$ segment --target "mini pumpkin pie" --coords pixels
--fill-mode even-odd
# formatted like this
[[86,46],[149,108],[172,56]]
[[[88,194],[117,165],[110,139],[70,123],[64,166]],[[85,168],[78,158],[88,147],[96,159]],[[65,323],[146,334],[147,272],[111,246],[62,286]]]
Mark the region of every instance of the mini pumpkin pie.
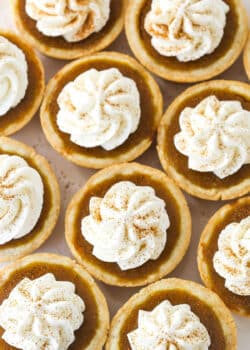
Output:
[[249,85],[240,82],[219,80],[199,84],[188,89],[178,97],[170,106],[163,117],[158,130],[158,152],[161,163],[168,175],[174,179],[179,186],[192,195],[209,200],[230,199],[244,195],[250,191],[250,92]]
[[32,119],[39,107],[42,99],[45,85],[44,78],[44,72],[42,64],[31,47],[27,44],[14,33],[0,30],[0,136],[6,136],[12,134],[19,130],[23,127]]
[[106,346],[106,350],[121,350],[184,349],[221,350],[236,350],[237,344],[236,326],[230,312],[218,296],[208,289],[196,283],[179,279],[172,278],[159,281],[143,289],[138,293],[131,297],[117,313],[113,319],[111,324],[111,328]]
[[151,144],[162,114],[162,96],[158,85],[145,69],[132,58],[123,54],[111,52],[102,52],[79,60],[67,65],[52,78],[47,87],[44,100],[41,109],[41,121],[44,132],[51,145],[60,153],[71,161],[81,166],[93,168],[101,168],[117,163],[133,160],[144,152]]
[[248,30],[248,22],[247,13],[244,8],[241,0],[214,0],[208,1],[198,0],[136,0],[129,2],[126,14],[125,27],[129,44],[136,57],[152,72],[165,79],[178,82],[196,82],[212,78],[229,68],[239,56],[246,42]]
[[244,57],[244,64],[247,75],[250,80],[250,33],[249,36],[246,47],[245,46]]
[[91,277],[84,269],[69,258],[53,254],[34,254],[17,261],[1,271],[0,294],[0,349],[11,350],[17,348],[23,350],[48,350],[53,349],[68,350],[101,350],[106,338],[109,325],[109,313],[105,298],[100,290]]
[[51,0],[46,2],[38,0],[13,0],[11,2],[14,19],[17,27],[24,38],[32,45],[45,55],[60,59],[75,59],[104,49],[113,42],[122,30],[124,22],[124,16],[126,0],[87,0],[83,1],[79,0]]
[[5,137],[0,137],[0,241],[0,262],[7,261],[11,261],[30,253],[39,247],[49,237],[53,230],[58,218],[60,206],[60,195],[58,183],[53,171],[45,158],[37,154],[34,149],[24,144]]
[[144,285],[161,278],[171,272],[182,259],[189,245],[191,230],[191,216],[185,198],[176,185],[163,173],[156,169],[135,163],[125,164],[117,165],[102,170],[90,178],[83,188],[73,197],[67,209],[65,226],[67,243],[76,259],[96,278],[110,285],[123,286],[135,286]]
[[250,197],[246,197],[224,206],[214,214],[206,226],[201,236],[198,252],[198,264],[201,277],[205,284],[220,296],[230,309],[244,316],[250,316],[250,221]]

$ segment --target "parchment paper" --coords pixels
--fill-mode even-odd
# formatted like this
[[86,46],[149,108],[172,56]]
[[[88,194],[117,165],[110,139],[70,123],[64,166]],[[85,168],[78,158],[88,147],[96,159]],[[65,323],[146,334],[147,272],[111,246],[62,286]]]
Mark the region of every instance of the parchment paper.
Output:
[[[46,157],[52,165],[60,183],[62,203],[60,217],[57,225],[52,235],[42,247],[36,252],[53,252],[72,257],[66,244],[64,236],[64,222],[65,210],[69,201],[74,193],[83,186],[86,181],[95,171],[79,167],[71,163],[58,154],[48,143],[45,138],[41,128],[38,113],[29,124],[12,137],[34,147],[38,152]],[[193,230],[191,244],[187,254],[181,263],[169,277],[177,277],[192,280],[201,283],[196,262],[197,250],[200,234],[208,220],[218,208],[219,208],[226,202],[211,202],[194,198],[188,195],[186,195],[192,213],[193,223]],[[117,288],[98,283],[107,298],[112,317],[117,309],[130,298],[139,288]],[[164,96],[164,107],[166,108],[175,97],[185,89],[189,85],[172,83],[156,77]],[[238,350],[246,350],[250,349],[250,323],[248,319],[234,315],[238,328],[239,343]],[[218,77],[220,79],[226,79],[239,80],[248,82],[242,63],[242,56],[238,60],[229,70]],[[11,0],[0,0],[0,28],[15,29],[11,18],[10,5]],[[48,58],[39,54],[43,62],[46,74],[46,82],[61,68],[68,62]],[[161,169],[154,143],[144,155],[136,160],[142,163]],[[124,31],[119,37],[108,49],[125,53],[132,54],[127,43]],[[250,0],[243,0],[248,11],[250,17]]]

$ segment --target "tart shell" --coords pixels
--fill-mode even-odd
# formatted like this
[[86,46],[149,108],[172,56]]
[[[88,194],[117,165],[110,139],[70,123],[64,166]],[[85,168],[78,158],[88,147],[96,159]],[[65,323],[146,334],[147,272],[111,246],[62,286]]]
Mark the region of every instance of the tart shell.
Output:
[[189,107],[194,107],[205,98],[211,95],[215,95],[221,100],[230,100],[234,99],[240,101],[245,109],[250,111],[250,92],[249,85],[241,82],[235,81],[216,80],[214,81],[206,82],[190,87],[175,99],[166,111],[162,119],[158,129],[157,148],[159,158],[163,168],[166,172],[183,190],[196,197],[209,200],[224,200],[233,199],[245,195],[250,191],[250,165],[245,165],[236,173],[223,179],[220,179],[212,173],[208,172],[198,172],[188,168],[188,158],[176,150],[174,143],[174,135],[180,131],[179,121],[179,117],[184,108]]
[[38,171],[42,179],[44,186],[44,199],[42,211],[37,223],[30,233],[20,239],[12,240],[0,246],[0,262],[10,262],[29,254],[40,247],[48,238],[51,234],[56,224],[59,215],[60,207],[60,192],[58,183],[55,175],[47,160],[42,156],[36,153],[34,149],[20,142],[4,137],[0,137],[0,154],[16,155],[21,157],[31,166]]
[[109,20],[105,26],[100,32],[92,34],[87,38],[81,41],[74,43],[69,43],[62,37],[52,37],[46,36],[39,32],[36,26],[36,22],[27,15],[25,9],[25,0],[13,0],[11,2],[13,15],[15,23],[23,38],[34,47],[45,55],[58,59],[71,60],[97,52],[102,50],[111,44],[116,39],[123,29],[124,21],[124,17],[126,6],[126,0],[111,0],[111,15]]
[[[96,310],[92,310],[95,314],[94,319],[98,321],[98,327],[95,331],[94,337],[89,341],[87,346],[75,347],[78,345],[72,343],[69,349],[86,350],[101,350],[105,342],[107,336],[109,325],[109,313],[107,304],[104,296],[98,286],[87,272],[79,265],[69,258],[67,257],[49,253],[43,253],[39,254],[35,254],[27,256],[26,257],[15,262],[1,270],[0,275],[0,288],[3,292],[5,298],[8,297],[10,287],[7,283],[13,284],[13,288],[22,278],[26,277],[23,271],[28,270],[28,277],[32,279],[37,278],[46,273],[54,273],[53,266],[59,268],[62,274],[64,270],[72,274],[72,283],[79,283],[81,282],[87,286],[91,293],[91,297],[96,306]],[[0,349],[10,350],[15,348],[8,345],[2,340],[0,341],[5,343],[0,345]],[[86,306],[86,312],[91,313],[87,308],[90,303],[90,296],[85,301]],[[83,331],[82,326],[75,333],[76,338]],[[32,269],[37,266],[38,267],[33,274]],[[59,280],[67,280],[66,276]],[[77,284],[76,285],[76,293],[78,293]],[[85,323],[89,316],[85,317]],[[13,282],[13,278],[18,280]],[[41,270],[38,269],[41,264]]]
[[[226,0],[227,3],[233,5],[233,12],[230,16],[232,23],[227,25],[225,37],[220,45],[213,53],[195,61],[186,63],[180,62],[175,58],[171,57],[165,57],[161,55],[151,46],[150,37],[146,32],[144,28],[144,19],[146,14],[150,9],[150,0],[135,0],[129,2],[126,13],[125,24],[126,33],[129,44],[133,52],[140,62],[148,69],[155,74],[165,79],[176,82],[185,83],[197,82],[210,79],[218,75],[230,67],[236,60],[242,51],[247,39],[248,29],[248,22],[247,13],[243,5],[241,0]],[[211,62],[211,57],[217,58]]]
[[245,48],[244,53],[243,60],[244,58],[244,64],[245,70],[249,79],[250,79],[250,34],[249,34],[247,43]]
[[206,286],[218,294],[228,307],[233,311],[243,316],[250,317],[250,296],[241,296],[233,293],[225,287],[225,279],[217,274],[213,266],[213,262],[212,260],[215,253],[218,249],[218,237],[222,230],[229,224],[233,222],[239,222],[246,217],[250,215],[250,197],[245,197],[224,206],[216,212],[208,222],[201,235],[198,250],[198,266],[201,278]]
[[[148,149],[152,142],[162,115],[163,102],[160,90],[156,82],[150,75],[135,59],[123,54],[112,52],[102,52],[73,62],[67,65],[52,78],[48,84],[46,90],[40,113],[42,127],[46,137],[50,144],[60,153],[66,158],[76,164],[85,167],[99,169],[117,163],[132,161]],[[100,69],[117,68],[126,76],[133,79],[136,83],[140,93],[142,114],[138,129],[119,147],[113,150],[107,151],[100,147],[90,148],[81,147],[72,142],[69,135],[61,131],[57,125],[56,118],[59,108],[57,103],[57,99],[62,89],[66,84],[75,79],[78,75],[91,68]]]
[[[204,302],[211,309],[214,316],[220,324],[225,340],[225,346],[219,350],[236,350],[237,346],[237,332],[235,323],[230,312],[218,296],[208,289],[196,283],[174,278],[169,279],[164,279],[144,288],[138,293],[131,297],[119,310],[112,320],[110,332],[106,346],[106,350],[123,350],[120,344],[123,344],[125,333],[133,331],[134,329],[134,325],[132,325],[132,330],[128,324],[128,320],[134,313],[138,315],[137,310],[145,308],[149,311],[161,302],[162,296],[153,305],[147,306],[147,304],[151,304],[152,298],[161,293],[165,293],[167,298],[169,291],[173,294],[175,290],[180,296],[182,292],[193,297],[197,304],[190,305],[192,310],[193,306],[198,309]],[[212,337],[212,342],[211,349],[218,350],[213,347],[213,337],[215,337],[214,332],[210,332],[210,337]],[[186,296],[176,304],[187,303],[187,298]],[[201,312],[199,317],[202,321],[203,316]],[[131,347],[125,348],[129,350]]]
[[[116,286],[133,287],[148,284],[165,276],[171,272],[180,262],[183,258],[189,246],[191,235],[191,217],[187,203],[183,195],[177,186],[162,172],[153,168],[135,163],[125,163],[103,169],[91,177],[81,190],[74,195],[67,209],[65,223],[66,240],[72,253],[79,263],[83,265],[93,276],[104,283]],[[102,197],[111,186],[119,181],[133,181],[136,185],[147,186],[152,186],[155,190],[157,195],[165,201],[166,205],[166,209],[170,218],[170,228],[167,230],[168,238],[165,248],[160,257],[155,261],[150,260],[139,268],[125,271],[121,271],[116,263],[105,263],[93,256],[92,251],[93,246],[86,241],[81,232],[81,219],[85,216],[89,214],[89,201],[92,196],[98,196]]]

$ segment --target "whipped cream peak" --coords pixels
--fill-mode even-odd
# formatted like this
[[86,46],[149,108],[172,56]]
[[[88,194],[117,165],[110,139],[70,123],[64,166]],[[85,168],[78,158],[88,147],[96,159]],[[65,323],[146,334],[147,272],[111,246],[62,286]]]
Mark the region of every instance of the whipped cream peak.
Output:
[[123,144],[128,138],[130,134],[135,132],[138,128],[141,115],[139,92],[135,82],[131,79],[126,77],[116,68],[110,68],[108,69],[99,71],[95,69],[91,69],[79,75],[74,81],[67,84],[61,92],[58,98],[59,111],[57,115],[57,123],[60,130],[70,135],[71,141],[78,145],[88,148],[101,147],[108,151],[116,148]]
[[0,36],[0,100],[0,117],[8,113],[10,110],[18,105],[24,97],[28,86],[28,67],[26,59],[24,54],[22,50],[14,44],[5,38]]
[[138,328],[128,334],[129,342],[132,350],[184,350],[208,350],[211,344],[211,340],[207,330],[200,320],[191,310],[190,306],[186,304],[177,305],[173,305],[167,300],[162,302],[151,311],[146,311],[140,310],[138,317]]
[[0,308],[0,326],[4,329],[3,338],[9,345],[24,350],[67,350],[71,343],[75,340],[74,331],[80,328],[84,320],[83,313],[85,310],[85,305],[83,300],[79,296],[75,294],[75,287],[73,283],[62,281],[57,281],[52,273],[48,273],[36,279],[32,280],[25,278],[19,282],[16,286],[10,293],[8,298],[4,300]]
[[202,172],[212,172],[218,177],[222,179],[235,173],[240,170],[243,165],[250,163],[250,112],[243,109],[239,101],[219,101],[216,96],[209,96],[201,101],[196,107],[192,108],[187,107],[182,112],[179,119],[181,131],[174,136],[174,144],[178,151],[188,157],[188,168]]
[[37,29],[46,36],[54,37],[63,36],[64,39],[69,42],[77,42],[87,38],[92,34],[100,31],[106,24],[110,16],[110,0],[30,0],[26,0],[25,10],[29,17],[36,21]]
[[239,222],[240,223],[232,223],[226,226],[219,236],[218,243],[218,249],[213,258],[213,264],[216,271],[219,275],[225,279],[225,287],[233,293],[242,296],[250,296],[250,215]]
[[148,186],[138,186],[129,181],[122,181],[113,185],[105,194],[103,198],[96,197],[92,197],[90,201],[90,215],[83,218],[81,227],[83,236],[89,243],[93,245],[93,254],[99,259],[103,261],[117,263],[121,270],[126,270],[138,267],[142,265],[151,259],[156,260],[165,248],[167,237],[167,230],[170,224],[164,201],[156,196],[154,189]]
[[144,22],[145,29],[152,38],[151,43],[155,50],[164,56],[174,56],[180,61],[184,62],[196,60],[215,51],[219,45],[223,37],[226,24],[226,15],[230,9],[228,5],[223,0],[152,0],[151,9],[147,15]]
[[21,157],[12,155],[0,155],[0,245],[8,242],[14,239],[18,239],[30,233],[36,224],[40,216],[42,210],[44,189],[43,183],[40,174],[33,168]]

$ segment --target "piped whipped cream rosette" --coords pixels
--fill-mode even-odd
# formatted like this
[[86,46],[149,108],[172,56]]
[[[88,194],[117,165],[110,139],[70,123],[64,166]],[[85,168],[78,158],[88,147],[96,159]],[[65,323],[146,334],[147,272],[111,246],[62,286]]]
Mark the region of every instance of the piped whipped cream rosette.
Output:
[[218,241],[218,250],[215,254],[213,260],[213,264],[216,271],[219,275],[225,279],[225,287],[233,293],[243,296],[250,296],[250,215],[238,223],[232,223],[226,226],[220,234]]
[[163,350],[167,349],[172,350],[208,350],[211,344],[211,340],[208,331],[197,316],[192,311],[189,305],[185,304],[177,305],[173,305],[167,300],[162,302],[151,311],[147,311],[139,310],[138,319],[138,328],[127,335],[132,350]]
[[214,52],[221,42],[224,34],[224,29],[226,25],[226,15],[230,10],[228,5],[223,0],[152,0],[151,9],[145,19],[145,29],[151,37],[151,43],[155,50],[164,56],[174,56],[180,61],[184,62],[196,60],[206,55]]
[[24,54],[22,50],[5,38],[0,35],[0,116],[4,116],[10,109],[16,107],[24,97],[28,86],[28,67],[26,59]]
[[240,170],[243,165],[250,163],[250,112],[243,109],[240,101],[220,101],[214,96],[209,96],[200,102],[196,107],[192,108],[187,107],[182,111],[179,121],[181,130],[174,138],[174,144],[178,151],[188,157],[188,167],[199,172],[212,172],[221,179],[229,176]]
[[78,42],[88,37],[92,34],[100,31],[106,24],[110,15],[110,0],[87,0],[83,1],[79,0],[26,0],[26,12],[29,17],[36,21],[37,29],[46,36],[55,37],[62,36],[68,42]]
[[148,261],[158,259],[165,247],[167,239],[167,230],[170,225],[169,218],[165,206],[165,202],[156,195],[154,189],[148,186],[138,186],[129,181],[123,181],[115,184],[107,191],[103,198],[95,197],[91,197],[89,208],[91,214],[83,218],[81,226],[82,233],[84,237],[89,243],[93,245],[93,255],[103,261],[117,263],[121,270],[127,270],[139,267]]
[[4,244],[14,239],[18,239],[30,233],[36,224],[40,216],[42,210],[44,189],[43,183],[40,175],[35,169],[28,165],[24,159],[18,156],[0,155],[0,244]]
[[135,82],[131,79],[126,77],[116,68],[112,68],[100,71],[95,69],[91,69],[78,76],[74,81],[67,84],[61,92],[58,98],[59,111],[57,115],[57,123],[60,130],[70,135],[71,141],[83,147],[91,148],[100,146],[106,150],[112,150],[120,146],[128,139],[129,135],[137,130],[141,115],[139,92]]
[[75,339],[74,331],[78,329],[83,324],[84,320],[83,312],[85,311],[85,306],[84,302],[75,292],[75,287],[73,283],[62,281],[57,281],[53,274],[49,273],[34,280],[27,278],[22,279],[10,293],[8,298],[4,300],[0,308],[0,326],[4,329],[3,338],[7,344],[23,350],[56,350],[54,349],[66,350]]

